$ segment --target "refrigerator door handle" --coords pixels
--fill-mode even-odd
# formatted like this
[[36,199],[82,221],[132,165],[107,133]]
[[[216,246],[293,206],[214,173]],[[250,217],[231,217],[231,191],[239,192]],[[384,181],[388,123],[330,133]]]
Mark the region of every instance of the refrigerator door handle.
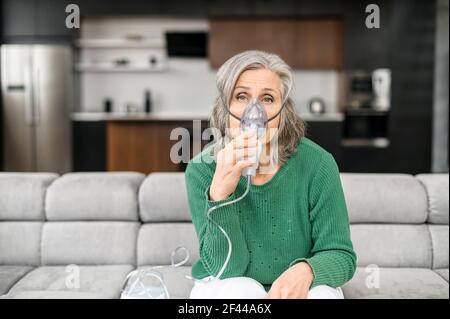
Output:
[[34,115],[34,122],[36,125],[39,124],[40,118],[40,72],[39,68],[36,68],[36,69],[33,90],[34,103],[33,101],[34,109],[33,108]]
[[33,108],[33,89],[31,75],[31,69],[28,65],[24,67],[24,73],[25,91],[24,90],[25,95],[24,98],[25,102],[24,107],[25,105],[25,122],[29,125],[33,125],[34,121]]

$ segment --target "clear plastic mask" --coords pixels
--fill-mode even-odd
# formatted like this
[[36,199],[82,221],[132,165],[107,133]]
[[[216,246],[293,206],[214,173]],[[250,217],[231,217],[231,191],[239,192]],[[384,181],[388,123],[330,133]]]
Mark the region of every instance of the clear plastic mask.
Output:
[[253,129],[257,131],[258,138],[260,138],[264,135],[266,127],[268,120],[267,114],[265,109],[256,98],[252,98],[250,102],[246,107],[242,116],[240,126],[241,130],[246,131]]

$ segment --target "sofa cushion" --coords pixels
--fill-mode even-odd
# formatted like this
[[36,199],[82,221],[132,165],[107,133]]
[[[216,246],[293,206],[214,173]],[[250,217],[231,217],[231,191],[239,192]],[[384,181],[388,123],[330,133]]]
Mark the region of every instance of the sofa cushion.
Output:
[[0,173],[0,220],[44,220],[45,216],[44,211],[44,203],[45,193],[48,187],[59,175],[52,173]]
[[423,185],[426,191],[427,195],[429,211],[428,212],[428,222],[436,224],[449,224],[449,174],[420,174],[415,176]]
[[416,267],[431,268],[432,262],[432,249],[430,237],[427,225],[390,225],[375,224],[371,225],[350,225],[352,242],[357,256],[357,262],[358,266],[366,266],[372,264],[387,267]]
[[[191,266],[181,266],[179,267],[164,267],[156,270],[161,273],[163,277],[168,291],[171,299],[188,299],[194,284],[194,280],[187,277],[191,276]],[[140,270],[148,268],[150,266],[144,266],[137,268]]]
[[[353,299],[358,298],[393,298],[397,299],[404,298],[431,298],[435,299],[440,298],[444,299],[449,298],[449,288],[448,283],[440,276],[431,270],[420,268],[368,268],[358,267],[352,280],[347,283],[342,287],[345,298]],[[376,278],[379,279],[378,284]]]
[[0,222],[0,264],[7,265],[40,265],[40,252],[41,234],[43,222],[32,221],[26,222]]
[[449,268],[449,226],[441,225],[429,225],[429,229],[431,236],[432,245],[433,251],[433,263],[432,268]]
[[6,294],[13,285],[21,278],[27,273],[33,269],[31,266],[0,266],[0,295]]
[[60,298],[76,298],[77,296],[81,298],[91,298],[95,297],[102,298],[118,298],[120,295],[120,290],[127,274],[133,270],[133,266],[129,265],[80,266],[75,269],[72,264],[70,267],[64,266],[45,266],[37,268],[29,273],[15,284],[10,290],[7,297],[12,298],[23,298],[27,297],[32,298],[53,298],[57,296]]
[[434,269],[434,271],[438,274],[448,282],[449,282],[449,268],[445,268],[447,269]]
[[4,299],[110,299],[110,297],[97,293],[84,292],[60,291],[36,290],[32,291],[26,291],[20,292],[12,296],[5,295],[0,297]]
[[351,223],[423,223],[427,217],[427,201],[426,194],[422,186],[415,178],[410,175],[402,174],[373,174],[351,173],[341,173],[341,179],[348,210],[349,218]]
[[124,222],[114,221],[108,222],[91,221],[87,222],[48,222],[44,224],[42,239],[42,265],[75,264],[95,265],[98,264],[136,264],[136,242],[138,230],[140,224],[136,222]]
[[192,221],[189,212],[184,175],[183,173],[152,173],[143,182],[139,192],[140,214],[141,220],[145,222],[180,221]]
[[[174,249],[180,246],[184,246],[189,252],[190,258],[186,265],[192,265],[195,261],[199,259],[198,250],[198,241],[196,236],[195,229],[192,223],[149,223],[142,226],[139,232],[138,241],[138,265],[171,265],[171,254]],[[184,257],[184,252],[180,251],[176,257],[176,261],[181,261]]]
[[65,174],[54,182],[48,190],[46,201],[46,212],[48,220],[127,220],[134,221],[138,220],[138,189],[145,175],[133,172],[97,172],[93,173],[73,173]]

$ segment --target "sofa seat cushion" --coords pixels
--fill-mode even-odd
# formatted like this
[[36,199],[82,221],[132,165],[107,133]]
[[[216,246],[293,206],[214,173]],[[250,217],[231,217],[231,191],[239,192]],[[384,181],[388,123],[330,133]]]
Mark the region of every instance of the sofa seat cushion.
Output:
[[31,266],[12,266],[0,265],[0,295],[6,294],[13,285],[21,278],[26,274],[33,269]]
[[[442,277],[432,270],[423,268],[380,268],[358,267],[353,279],[347,283],[342,287],[345,298],[353,299],[362,298],[391,298],[395,299],[410,298],[414,299],[416,298],[449,299],[449,284]],[[379,278],[378,284],[376,278]]]
[[24,291],[17,294],[13,296],[1,296],[5,299],[63,299],[105,299],[109,298],[97,293],[69,291],[57,291],[39,290],[34,291]]
[[445,269],[435,269],[434,271],[437,273],[448,282],[449,282],[449,268]]
[[27,297],[34,298],[53,298],[60,295],[60,298],[78,298],[103,298],[108,299],[120,297],[120,291],[127,274],[135,268],[130,265],[111,265],[89,266],[80,266],[70,265],[68,266],[45,266],[37,268],[30,272],[15,284],[10,290],[7,297],[12,298],[23,298]]
[[[192,290],[194,283],[193,279],[186,278],[191,275],[191,267],[187,266],[173,267],[168,266],[156,270],[161,273],[163,277],[169,293],[170,295],[170,299],[185,299],[189,298],[190,292]],[[147,268],[151,268],[151,266],[143,266],[138,268],[140,270]]]

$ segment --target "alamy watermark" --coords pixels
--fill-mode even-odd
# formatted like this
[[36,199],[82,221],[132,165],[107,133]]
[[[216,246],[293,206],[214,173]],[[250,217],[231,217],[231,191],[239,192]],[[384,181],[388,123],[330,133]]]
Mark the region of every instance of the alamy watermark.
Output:
[[76,4],[68,4],[65,9],[65,13],[69,13],[66,18],[65,21],[66,28],[71,29],[77,28],[76,29],[80,28],[80,9],[78,5]]
[[79,289],[80,287],[80,268],[78,265],[74,264],[70,264],[65,267],[65,272],[69,274],[66,275],[65,281],[65,285],[67,289]]
[[379,29],[380,27],[380,9],[378,5],[376,4],[370,4],[366,6],[365,12],[370,14],[368,15],[367,15],[365,20],[365,24],[368,29],[372,29],[374,28]]
[[[187,163],[192,159],[192,163],[211,163],[214,161],[223,160],[235,163],[236,158],[228,157],[220,158],[219,153],[228,143],[233,143],[234,137],[240,133],[240,128],[227,128],[224,135],[218,128],[211,127],[206,129],[202,132],[201,120],[193,120],[192,133],[186,127],[178,127],[173,129],[170,134],[170,140],[177,141],[171,148],[170,153],[170,158],[173,164]],[[267,128],[263,136],[259,139],[262,146],[260,161],[260,168],[259,173],[264,174],[268,174],[273,173],[273,169],[278,163],[279,128]],[[247,148],[235,149],[235,154],[237,158],[246,159]],[[193,158],[193,154],[201,153],[204,149],[211,149],[207,156],[198,156]],[[202,148],[203,142],[212,140],[208,143]]]

